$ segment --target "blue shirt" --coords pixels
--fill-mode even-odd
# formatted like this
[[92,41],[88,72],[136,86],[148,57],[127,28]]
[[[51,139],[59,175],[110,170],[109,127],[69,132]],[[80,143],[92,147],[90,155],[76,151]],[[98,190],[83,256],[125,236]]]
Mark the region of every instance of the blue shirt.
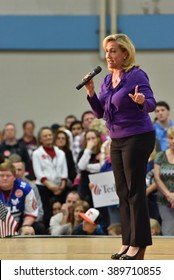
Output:
[[[144,71],[137,67],[133,67],[130,71],[122,73],[121,81],[114,89],[112,86],[112,74],[107,75],[104,80],[101,86],[101,91],[98,97],[95,93],[92,97],[87,96],[87,98],[97,118],[102,118],[106,120],[106,125],[109,130],[111,138],[118,138],[127,137],[133,135],[140,134],[148,132],[155,130],[154,129],[149,113],[155,110],[156,104],[149,82],[148,76]],[[128,94],[130,93],[134,94],[136,85],[138,85],[138,92],[145,94],[145,101],[143,106],[136,103],[130,98]]]
[[159,123],[154,123],[154,127],[156,132],[156,137],[160,142],[160,146],[162,151],[165,151],[168,147],[167,132],[167,131],[169,127],[174,125],[174,122],[172,121],[170,121],[168,127],[164,127],[166,128],[162,127]]
[[93,233],[89,234],[85,231],[83,230],[83,226],[81,222],[79,225],[75,227],[72,233],[72,235],[104,235],[104,232],[100,224],[97,225],[97,227]]
[[1,189],[0,192],[0,199],[3,203],[9,209],[11,213],[15,218],[18,223],[21,223],[25,215],[26,216],[32,216],[36,218],[38,214],[38,211],[35,196],[33,190],[30,185],[26,182],[24,181],[19,179],[15,179],[13,187],[8,196],[5,196],[3,191]]

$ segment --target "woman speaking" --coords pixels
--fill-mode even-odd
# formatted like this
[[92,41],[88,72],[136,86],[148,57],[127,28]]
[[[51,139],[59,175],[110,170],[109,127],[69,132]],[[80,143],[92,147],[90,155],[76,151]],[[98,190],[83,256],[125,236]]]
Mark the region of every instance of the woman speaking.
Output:
[[[116,184],[116,190],[119,197],[120,205],[120,212],[122,228],[122,247],[110,257],[113,259],[123,259],[127,260],[144,259],[145,247],[152,244],[149,218],[146,197],[146,187],[145,178],[147,161],[154,147],[155,139],[155,132],[149,114],[150,112],[154,111],[156,104],[149,82],[148,76],[140,67],[135,64],[135,47],[126,34],[114,34],[106,37],[103,42],[107,65],[110,72],[105,78],[101,86],[101,93],[97,96],[95,92],[93,79],[91,79],[84,85],[87,92],[87,98],[97,118],[102,118],[106,120],[106,125],[109,130],[112,141],[111,146],[111,161]],[[86,80],[89,74],[84,77]]]

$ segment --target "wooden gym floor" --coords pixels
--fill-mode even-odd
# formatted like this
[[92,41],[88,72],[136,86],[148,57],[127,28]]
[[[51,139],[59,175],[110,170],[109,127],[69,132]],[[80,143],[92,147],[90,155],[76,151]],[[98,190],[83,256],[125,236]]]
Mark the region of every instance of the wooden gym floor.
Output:
[[[3,260],[109,260],[112,253],[116,252],[119,248],[121,244],[121,237],[112,237],[108,236],[100,237],[95,236],[91,237],[78,237],[66,236],[56,237],[40,236],[38,237],[21,237],[5,238],[0,240],[0,259]],[[174,237],[163,237],[153,237],[153,245],[146,248],[145,260],[174,260]]]

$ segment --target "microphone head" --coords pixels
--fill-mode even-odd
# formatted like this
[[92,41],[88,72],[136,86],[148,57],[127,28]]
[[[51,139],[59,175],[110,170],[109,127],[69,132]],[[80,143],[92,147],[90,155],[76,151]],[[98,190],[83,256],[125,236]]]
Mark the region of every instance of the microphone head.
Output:
[[81,89],[86,83],[96,75],[102,71],[102,68],[99,66],[98,66],[91,72],[93,73],[89,73],[91,74],[78,85],[76,87],[77,90]]
[[102,70],[103,69],[99,66],[98,66],[94,69],[94,73],[97,74],[101,72]]

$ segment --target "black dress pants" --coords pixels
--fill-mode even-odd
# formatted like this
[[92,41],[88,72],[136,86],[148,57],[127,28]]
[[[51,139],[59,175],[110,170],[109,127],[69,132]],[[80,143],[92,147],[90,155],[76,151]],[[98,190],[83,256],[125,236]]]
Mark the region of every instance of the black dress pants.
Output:
[[128,245],[133,246],[144,247],[152,244],[150,225],[146,194],[146,184],[145,180],[146,174],[147,162],[150,155],[153,150],[155,142],[155,132],[151,130],[151,132],[135,135],[129,137],[121,138],[116,138],[112,139],[111,148],[111,161],[113,169],[116,185],[116,191],[120,201],[120,213],[122,228],[122,239],[123,245]]

